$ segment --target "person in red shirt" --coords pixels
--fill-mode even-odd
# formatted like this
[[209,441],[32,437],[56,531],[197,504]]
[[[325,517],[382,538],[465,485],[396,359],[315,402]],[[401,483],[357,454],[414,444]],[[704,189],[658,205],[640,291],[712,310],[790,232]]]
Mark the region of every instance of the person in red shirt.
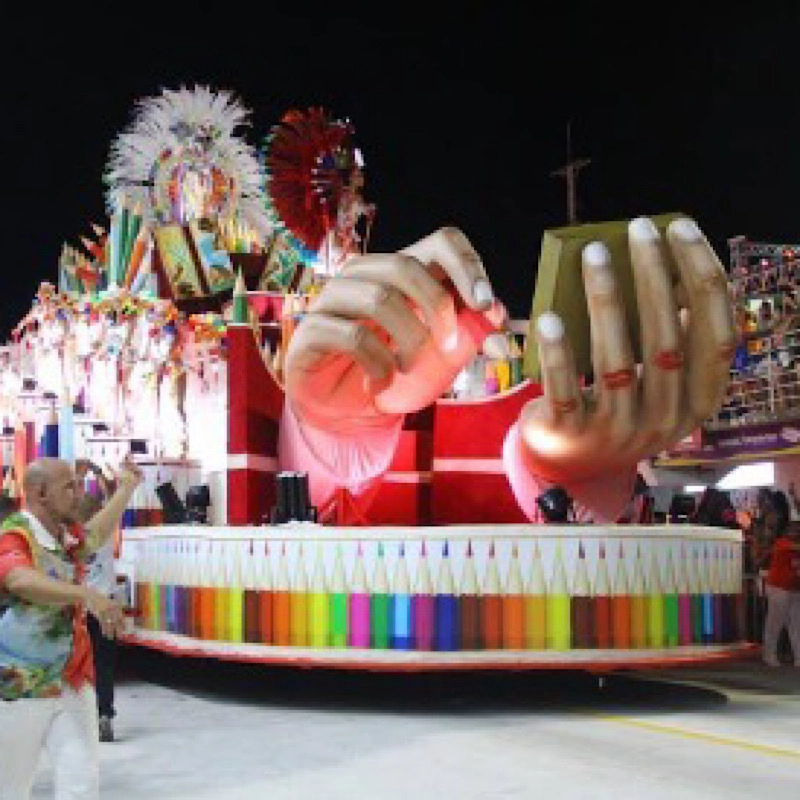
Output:
[[121,471],[117,491],[103,509],[80,527],[82,489],[71,465],[61,459],[43,458],[29,464],[24,477],[25,510],[6,519],[0,529],[0,799],[24,800],[30,793],[41,750],[46,748],[54,767],[56,796],[94,800],[99,797],[98,730],[91,643],[86,626],[86,611],[96,618],[107,636],[114,636],[123,629],[124,617],[120,605],[83,584],[86,559],[109,539],[142,476],[139,468],[126,461]]
[[767,608],[764,637],[763,659],[769,666],[779,666],[778,641],[783,627],[787,629],[796,667],[800,664],[800,540],[796,532],[790,528],[790,514],[788,502],[784,493],[780,491],[773,493],[773,504],[767,515],[767,523],[776,533],[772,546],[769,570],[766,580]]

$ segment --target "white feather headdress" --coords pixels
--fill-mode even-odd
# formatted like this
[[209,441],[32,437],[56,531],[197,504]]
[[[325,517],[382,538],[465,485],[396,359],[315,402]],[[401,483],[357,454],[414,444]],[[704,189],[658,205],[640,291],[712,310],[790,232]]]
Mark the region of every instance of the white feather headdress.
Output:
[[[249,111],[229,92],[196,86],[177,90],[163,90],[161,95],[140,100],[136,104],[131,125],[113,141],[104,177],[107,188],[106,199],[110,214],[119,211],[123,206],[140,208],[143,217],[150,224],[184,223],[199,215],[196,204],[211,204],[203,209],[211,216],[227,219],[242,218],[262,234],[270,231],[264,203],[262,171],[254,148],[236,134],[237,129],[248,124]],[[191,178],[191,186],[184,185]]]

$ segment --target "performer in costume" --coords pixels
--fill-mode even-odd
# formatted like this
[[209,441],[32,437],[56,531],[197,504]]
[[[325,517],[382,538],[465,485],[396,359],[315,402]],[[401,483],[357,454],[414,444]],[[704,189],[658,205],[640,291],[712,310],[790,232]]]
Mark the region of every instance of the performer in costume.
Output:
[[85,407],[89,407],[91,403],[90,398],[90,386],[91,362],[94,346],[92,339],[91,319],[92,311],[90,303],[85,303],[76,315],[74,322],[75,330],[74,334],[77,357],[77,362],[75,366],[75,398],[80,397]]
[[[578,519],[615,520],[629,499],[638,462],[669,447],[714,412],[725,393],[736,337],[724,269],[695,222],[684,217],[671,223],[664,242],[650,219],[638,218],[629,225],[629,238],[640,316],[649,322],[642,326],[643,365],[639,374],[627,332],[623,303],[606,246],[596,241],[583,249],[583,272],[591,323],[595,385],[582,391],[562,321],[552,312],[538,318],[536,333],[542,367],[543,396],[529,402],[510,424],[502,453],[506,474],[520,508],[532,520],[540,519],[536,498],[553,484],[563,486],[575,502]],[[312,502],[321,508],[342,485],[366,504],[370,490],[391,463],[405,415],[429,406],[448,389],[456,375],[475,355],[487,328],[501,328],[503,309],[497,302],[480,258],[462,232],[447,227],[394,255],[371,254],[351,260],[341,275],[329,280],[295,331],[286,358],[286,403],[281,425],[279,449],[281,468],[308,471]],[[688,323],[684,332],[661,248],[669,247],[678,266],[688,306]],[[455,288],[455,296],[443,285],[444,278]]]
[[48,303],[42,310],[39,328],[39,342],[40,348],[37,359],[37,384],[43,392],[49,392],[59,397],[63,394],[64,384],[63,347],[66,334],[66,326],[63,318],[52,303]]
[[0,349],[0,414],[5,424],[11,424],[18,414],[19,406],[18,397],[22,387],[22,378],[16,365],[9,347]]
[[171,350],[167,360],[163,367],[160,388],[160,403],[161,439],[165,456],[175,458],[186,458],[188,446],[185,405],[186,393],[186,373],[182,363],[181,348],[175,345]]
[[153,308],[150,308],[139,314],[135,322],[131,343],[131,352],[133,360],[129,381],[129,407],[136,410],[131,420],[132,435],[154,442],[157,413],[157,386],[152,351],[152,345],[156,332],[155,322],[157,314]]
[[92,324],[95,330],[99,327],[102,332],[101,338],[95,338],[94,333],[92,338],[95,343],[95,351],[91,366],[91,379],[90,388],[92,399],[92,412],[100,419],[113,426],[115,415],[115,397],[117,386],[117,357],[119,342],[117,337],[111,335],[112,330],[116,327],[115,314],[109,303],[105,300],[105,307],[100,313],[100,321]]
[[107,355],[105,340],[107,322],[105,313],[101,312],[99,307],[90,309],[88,321],[88,332],[89,354],[86,360],[87,369],[86,373],[89,407],[93,415],[102,417],[105,409],[104,401],[107,370],[104,363]]
[[156,325],[151,343],[151,360],[156,390],[156,432],[155,439],[159,453],[163,456],[174,457],[184,457],[186,449],[186,425],[184,407],[185,400],[186,382],[181,363],[181,347],[176,320],[176,310],[170,303],[161,303],[156,318]]
[[116,406],[116,426],[121,432],[130,433],[132,425],[132,415],[133,409],[130,403],[130,381],[134,359],[132,344],[135,322],[133,300],[124,291],[118,299],[118,308],[115,328],[110,335],[118,340]]
[[364,161],[360,150],[353,145],[354,127],[350,121],[336,119],[323,108],[311,108],[306,110],[292,109],[271,130],[265,142],[263,157],[265,166],[267,206],[279,227],[286,230],[306,248],[318,254],[315,270],[324,274],[336,274],[350,257],[363,253],[364,246],[357,228],[362,216],[372,220],[376,208],[363,200],[364,177],[363,173]]
[[63,393],[60,399],[72,402],[77,398],[80,387],[80,377],[81,367],[78,355],[77,328],[77,314],[73,304],[66,299],[62,297],[62,310],[65,320],[65,329],[62,348],[63,376]]
[[351,169],[349,179],[342,190],[337,211],[335,226],[329,231],[321,253],[321,263],[330,267],[330,274],[338,273],[347,262],[355,256],[364,254],[366,247],[366,237],[362,237],[358,228],[362,219],[366,218],[370,226],[376,210],[375,204],[365,202],[363,197],[364,177],[361,165]]

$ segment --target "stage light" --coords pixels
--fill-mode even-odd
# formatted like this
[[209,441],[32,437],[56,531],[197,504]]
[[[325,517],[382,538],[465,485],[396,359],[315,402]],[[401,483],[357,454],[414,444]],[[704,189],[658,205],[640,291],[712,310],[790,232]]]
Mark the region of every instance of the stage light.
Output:
[[187,521],[191,523],[206,524],[208,517],[208,509],[211,503],[209,486],[206,484],[190,486],[187,492],[185,501]]
[[293,520],[304,521],[317,521],[317,509],[310,505],[308,487],[308,473],[288,472],[281,472],[276,477],[277,488],[276,493],[276,505],[271,509],[270,520],[271,524],[279,524]]
[[177,493],[174,486],[170,481],[159,485],[156,489],[156,493],[161,503],[164,513],[164,522],[167,524],[184,524],[187,520],[186,508]]
[[696,508],[696,503],[695,496],[690,494],[677,494],[672,499],[668,513],[670,521],[674,523],[689,522],[695,514]]
[[537,504],[548,523],[560,523],[569,522],[572,515],[572,499],[563,487],[556,485],[543,492],[537,499]]

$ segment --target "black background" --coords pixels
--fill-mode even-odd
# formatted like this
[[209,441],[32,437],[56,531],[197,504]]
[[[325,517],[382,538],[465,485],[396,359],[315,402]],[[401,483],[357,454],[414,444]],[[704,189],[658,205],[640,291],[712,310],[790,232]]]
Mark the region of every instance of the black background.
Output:
[[425,12],[376,3],[358,12],[338,6],[217,6],[212,14],[192,7],[168,7],[111,6],[99,16],[76,12],[62,22],[35,8],[28,23],[7,24],[0,54],[3,71],[0,135],[4,235],[0,332],[3,336],[28,308],[40,280],[57,280],[57,260],[63,241],[77,246],[92,222],[105,222],[101,176],[112,139],[128,125],[135,100],[167,88],[200,84],[233,91],[253,113],[246,137],[255,146],[288,108],[320,105],[353,121],[367,164],[367,197],[379,206],[370,246],[374,250],[394,250],[448,223],[462,227],[482,255],[497,292],[515,316],[528,316],[542,230],[567,223],[564,182],[549,175],[566,160],[566,123],[571,120],[574,155],[593,159],[579,179],[579,218],[586,222],[679,210],[695,215],[725,263],[728,238],[741,233],[759,241],[800,241],[797,186],[800,175],[799,58],[800,12],[757,6],[702,14],[667,3],[623,14],[596,3],[591,10],[547,4],[452,6],[431,3]]

